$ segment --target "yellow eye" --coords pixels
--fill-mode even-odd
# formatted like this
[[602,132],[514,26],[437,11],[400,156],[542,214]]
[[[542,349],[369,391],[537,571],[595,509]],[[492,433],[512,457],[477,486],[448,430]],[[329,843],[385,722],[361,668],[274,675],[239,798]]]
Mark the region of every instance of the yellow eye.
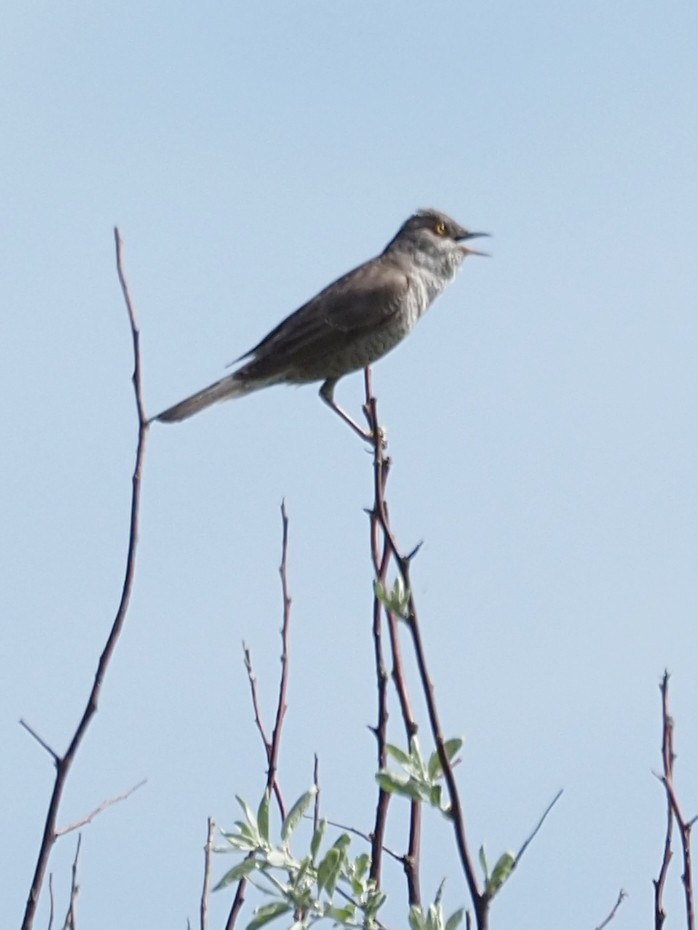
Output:
[[442,236],[446,235],[446,227],[444,222],[440,221],[435,224],[434,229],[437,235]]

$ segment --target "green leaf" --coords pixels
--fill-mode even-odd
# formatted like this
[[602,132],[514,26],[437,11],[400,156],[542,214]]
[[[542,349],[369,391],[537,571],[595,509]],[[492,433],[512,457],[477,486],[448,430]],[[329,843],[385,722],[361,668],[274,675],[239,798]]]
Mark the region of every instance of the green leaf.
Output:
[[247,926],[247,930],[256,930],[277,917],[287,913],[291,910],[290,906],[284,902],[274,902],[257,908],[254,916]]
[[489,880],[489,873],[487,860],[484,845],[482,845],[479,850],[479,859],[480,863],[486,882],[490,881]]
[[411,768],[412,761],[410,756],[398,747],[392,744],[386,743],[385,749],[387,754],[390,756],[401,765],[407,768]]
[[[255,817],[251,809],[245,800],[236,794],[236,798],[244,813],[250,832],[257,837],[259,836],[259,828]],[[239,823],[241,830],[243,829],[243,825]]]
[[311,842],[310,850],[313,863],[317,856],[325,831],[327,822],[324,818],[319,821],[317,828],[314,832]]
[[377,600],[386,608],[397,615],[401,619],[406,619],[408,611],[409,599],[409,594],[405,589],[401,579],[397,577],[389,594],[379,580],[374,581],[374,594]]
[[356,914],[356,909],[352,904],[348,904],[341,908],[333,907],[332,906],[327,909],[324,916],[328,917],[336,922],[340,924],[346,924],[354,921]]
[[264,845],[270,846],[269,827],[269,817],[270,793],[267,788],[259,805],[257,816],[257,820],[259,833]]
[[255,858],[246,858],[239,863],[227,872],[223,877],[216,885],[213,890],[217,891],[245,877],[260,867],[260,863]]
[[340,873],[342,858],[342,851],[333,846],[327,853],[318,866],[317,873],[317,882],[319,891],[326,890],[330,897],[334,892]]
[[284,820],[281,830],[281,838],[283,842],[286,842],[302,819],[317,793],[317,786],[312,786],[309,791],[305,792],[295,803]]
[[271,868],[286,868],[294,862],[286,850],[277,847],[269,850],[266,855],[266,861]]
[[241,821],[235,821],[234,826],[236,826],[240,833],[240,835],[246,838],[257,845],[259,837],[258,837],[257,833],[250,829],[249,825],[245,822]]
[[[428,765],[429,776],[431,780],[435,780],[443,775],[443,769],[439,755],[438,750],[435,750],[430,757]],[[451,763],[462,747],[464,741],[460,738],[453,738],[444,742],[443,747],[447,758]]]
[[376,779],[380,787],[387,792],[391,794],[396,794],[418,801],[423,800],[422,794],[419,784],[412,778],[401,777],[387,771],[382,771],[376,774]]
[[[247,851],[257,848],[257,845],[253,840],[235,833],[221,833],[227,842],[236,849]],[[226,850],[227,852],[231,852],[233,850]]]
[[455,930],[462,921],[464,914],[464,909],[460,908],[451,915],[448,919],[445,926],[445,930]]
[[440,785],[433,785],[430,791],[430,797],[429,795],[430,804],[437,809],[442,810],[441,798],[442,796],[442,790]]
[[365,876],[369,868],[371,860],[369,853],[363,853],[358,856],[354,864],[354,873],[357,879],[360,880]]
[[421,907],[417,905],[412,905],[409,910],[408,919],[410,930],[425,930],[425,923]]
[[442,926],[441,909],[433,904],[431,904],[427,910],[426,921],[426,926],[427,930],[438,930]]
[[371,895],[364,907],[364,912],[367,918],[372,919],[386,900],[386,894],[377,890],[376,892]]
[[486,882],[485,893],[492,899],[509,877],[515,865],[515,858],[513,854],[509,852],[505,852],[500,856],[495,865],[490,879]]

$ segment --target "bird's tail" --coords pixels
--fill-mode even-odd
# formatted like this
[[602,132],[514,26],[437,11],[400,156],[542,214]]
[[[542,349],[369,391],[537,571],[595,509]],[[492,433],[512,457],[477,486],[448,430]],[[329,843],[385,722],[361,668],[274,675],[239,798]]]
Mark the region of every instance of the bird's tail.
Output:
[[183,420],[216,402],[241,396],[255,390],[264,385],[257,382],[245,380],[239,377],[239,372],[225,377],[214,383],[164,411],[152,419],[164,422],[174,422]]

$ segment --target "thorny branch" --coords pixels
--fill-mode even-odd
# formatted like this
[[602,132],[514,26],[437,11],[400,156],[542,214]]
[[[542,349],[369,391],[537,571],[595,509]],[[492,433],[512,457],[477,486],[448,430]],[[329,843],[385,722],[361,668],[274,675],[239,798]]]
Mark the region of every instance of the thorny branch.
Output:
[[117,272],[128,315],[133,345],[134,369],[132,378],[138,419],[138,437],[132,483],[128,545],[124,577],[119,604],[103,650],[98,662],[94,680],[83,712],[66,751],[62,756],[52,750],[25,723],[24,725],[52,756],[56,770],[54,783],[45,819],[40,846],[22,923],[22,930],[31,930],[33,924],[51,850],[58,836],[56,825],[61,801],[69,772],[92,719],[97,710],[103,684],[126,618],[134,581],[138,532],[142,473],[148,428],[143,402],[139,334],[135,312],[122,264],[122,243],[119,231],[114,229]]
[[[473,862],[468,848],[463,814],[457,785],[452,766],[447,754],[437,710],[433,687],[428,673],[415,604],[410,585],[410,561],[418,551],[418,547],[406,557],[400,552],[390,524],[385,492],[390,463],[384,454],[385,440],[378,421],[376,400],[373,394],[369,369],[365,376],[366,400],[364,410],[373,439],[374,502],[371,514],[372,527],[377,524],[384,543],[396,564],[408,600],[406,621],[412,640],[433,737],[448,790],[452,820],[459,855],[475,911],[477,930],[487,930],[489,901],[484,892],[480,890]],[[416,876],[419,871],[418,851],[411,850],[414,856],[410,864]],[[400,665],[399,655],[394,657],[396,664]],[[374,545],[374,565],[376,549]]]
[[[408,746],[418,728],[410,703],[398,633],[398,619],[392,611],[385,609],[374,592],[373,619],[373,632],[378,692],[378,722],[374,732],[378,741],[378,769],[385,768],[385,747],[388,716],[387,703],[387,676],[382,649],[382,615],[386,617],[392,660],[392,679],[396,690]],[[388,571],[393,551],[391,543],[385,531],[388,510],[384,494],[392,460],[385,454],[386,442],[378,423],[375,398],[372,391],[371,371],[368,367],[364,372],[365,388],[365,402],[364,411],[373,440],[374,460],[374,504],[369,512],[370,524],[371,556],[376,580],[386,589]],[[421,906],[419,871],[422,805],[418,800],[411,800],[410,805],[408,844],[402,862],[406,878],[409,906]],[[372,846],[371,877],[379,886],[382,856],[389,801],[389,794],[379,787]]]
[[665,670],[660,687],[662,702],[662,774],[657,776],[664,787],[667,804],[667,822],[662,862],[658,877],[654,882],[655,896],[655,930],[661,930],[666,916],[663,904],[663,894],[669,866],[673,854],[671,846],[674,821],[678,829],[682,850],[683,872],[681,877],[684,891],[687,930],[695,930],[695,911],[692,878],[691,831],[697,817],[687,821],[680,807],[674,783],[674,764],[676,757],[673,746],[674,723],[669,711],[668,695],[669,673]]
[[[243,644],[244,662],[250,684],[251,696],[257,729],[261,736],[268,764],[267,773],[267,790],[275,795],[281,818],[285,819],[286,811],[277,778],[277,770],[283,720],[287,709],[286,699],[289,671],[289,635],[292,603],[289,591],[287,571],[288,543],[288,518],[283,500],[281,506],[282,530],[282,553],[279,571],[281,580],[283,604],[281,670],[275,719],[271,740],[269,740],[260,712],[256,680],[249,651]],[[243,904],[247,879],[243,877],[238,884],[233,902],[226,923],[226,930],[232,930]]]
[[[386,498],[386,486],[391,463],[385,452],[386,442],[378,420],[376,399],[373,394],[370,369],[366,369],[364,411],[373,441],[374,502],[370,512],[371,550],[376,582],[387,590],[386,581],[390,562],[394,561],[406,598],[405,621],[410,634],[432,734],[448,793],[451,819],[460,860],[473,905],[477,930],[487,930],[492,891],[480,887],[468,845],[463,811],[451,761],[448,756],[439,717],[433,684],[430,678],[410,578],[411,563],[421,544],[404,556],[399,548],[391,526]],[[378,724],[375,731],[379,750],[379,765],[383,765],[388,714],[385,693],[386,676],[381,635],[380,617],[383,612],[387,621],[393,664],[393,678],[408,739],[416,733],[417,727],[409,702],[398,638],[398,618],[375,598],[373,632],[375,648],[379,703]],[[419,863],[420,805],[413,801],[410,819],[410,835],[407,853],[403,859],[408,885],[410,904],[419,904]],[[373,838],[373,855],[378,857],[382,849],[388,802],[379,794]],[[559,797],[559,793],[546,810],[535,829],[523,845],[514,863],[516,865]],[[374,861],[371,874],[379,880],[381,866]],[[469,927],[470,917],[468,912],[466,918]]]

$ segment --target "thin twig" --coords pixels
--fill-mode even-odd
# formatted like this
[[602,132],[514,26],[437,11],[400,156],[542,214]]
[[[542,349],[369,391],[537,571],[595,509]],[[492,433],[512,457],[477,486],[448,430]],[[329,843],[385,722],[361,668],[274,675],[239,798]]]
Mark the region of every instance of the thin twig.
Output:
[[596,930],[603,930],[612,921],[624,899],[627,897],[627,893],[624,889],[620,889],[616,902],[608,915],[596,928]]
[[96,808],[92,812],[81,819],[65,827],[56,829],[56,837],[59,837],[82,827],[88,824],[97,816],[105,810],[110,807],[129,798],[133,793],[146,784],[147,780],[144,779],[126,792],[120,795],[104,801]]
[[[666,917],[663,902],[664,889],[672,856],[672,841],[674,817],[671,801],[665,790],[666,804],[666,822],[665,835],[661,865],[657,879],[653,881],[654,889],[654,914],[655,930],[662,930]],[[668,702],[668,672],[665,671],[660,690],[662,697],[662,744],[661,749],[663,778],[670,777],[673,767],[673,721],[669,713]]]
[[[328,825],[349,833],[353,834],[369,843],[372,843],[372,836],[358,829],[340,822],[328,819],[327,822]],[[383,851],[397,862],[404,865],[404,856],[397,853],[385,845]]]
[[[271,741],[268,737],[261,714],[257,684],[257,680],[253,668],[250,651],[243,641],[243,659],[249,682],[255,722],[258,731],[262,740],[268,767],[270,764],[272,745]],[[285,808],[279,785],[275,780],[273,788],[279,810],[283,811]]]
[[134,580],[138,534],[142,471],[145,453],[148,424],[143,405],[139,333],[136,317],[122,265],[122,245],[119,230],[114,229],[117,272],[128,315],[133,345],[134,369],[132,379],[138,418],[138,438],[132,482],[128,544],[124,577],[119,604],[102,653],[99,659],[94,680],[84,710],[64,755],[54,758],[56,769],[54,784],[45,819],[42,837],[22,923],[22,930],[31,930],[51,850],[57,838],[56,825],[61,800],[69,772],[93,716],[97,711],[103,683],[121,633],[126,617]]
[[313,809],[313,832],[315,833],[318,828],[320,820],[320,796],[319,773],[319,761],[317,753],[314,754],[313,777],[313,784],[315,788],[315,793]]
[[[692,878],[691,831],[695,818],[688,820],[683,816],[674,784],[674,764],[676,757],[673,747],[673,720],[669,712],[668,697],[669,674],[665,671],[660,688],[662,697],[663,741],[662,751],[664,772],[660,779],[665,789],[666,797],[678,829],[682,848],[683,872],[681,877],[684,891],[687,930],[695,930],[695,919],[694,896]],[[665,876],[664,863],[667,859],[666,845],[660,878],[655,884],[655,925],[660,918],[663,923],[664,913],[661,898],[661,886],[658,890],[659,881],[663,882]]]
[[77,880],[77,868],[81,845],[81,834],[79,834],[76,846],[76,851],[71,870],[71,888],[69,904],[63,926],[63,930],[75,930],[76,922],[76,916],[75,909],[79,888]]
[[[256,681],[249,651],[243,644],[244,659],[250,685],[255,721],[263,742],[268,764],[267,775],[267,790],[275,795],[281,818],[285,819],[286,811],[277,777],[277,770],[283,720],[287,709],[286,698],[289,668],[289,636],[291,613],[291,598],[289,592],[287,573],[288,539],[288,518],[283,500],[281,506],[282,530],[282,553],[279,571],[281,579],[283,604],[281,671],[275,720],[271,741],[267,736],[260,712]],[[247,880],[243,877],[238,884],[233,902],[225,926],[225,930],[232,930],[243,905]]]
[[20,718],[19,723],[39,744],[53,759],[56,765],[59,763],[60,759],[59,755],[49,746],[47,742],[40,737],[37,733],[24,719]]
[[[247,884],[247,880],[243,877],[238,884],[234,898],[225,926],[225,930],[233,930],[238,916],[242,908],[245,898],[245,892]],[[251,857],[254,853],[250,853],[247,858]]]
[[50,872],[48,878],[49,902],[49,917],[47,926],[47,930],[52,930],[55,910],[53,886],[53,876]]
[[525,840],[521,847],[516,855],[512,868],[515,868],[519,863],[524,853],[530,844],[542,827],[544,822],[562,795],[564,789],[560,789],[550,803],[549,803],[534,829]]
[[[288,519],[285,507],[285,501],[282,501],[280,510],[282,521],[282,555],[279,570],[282,588],[283,606],[281,669],[276,713],[272,736],[267,777],[267,787],[270,791],[276,783],[277,766],[281,739],[281,730],[287,708],[286,699],[289,664],[289,632],[291,613],[291,598],[289,592],[287,570],[288,544]],[[277,794],[282,819],[285,818],[285,809]]]
[[210,892],[211,858],[212,847],[215,831],[215,823],[213,818],[209,817],[208,822],[207,837],[204,849],[204,874],[200,905],[200,930],[207,930],[208,922],[207,917],[209,896]]

